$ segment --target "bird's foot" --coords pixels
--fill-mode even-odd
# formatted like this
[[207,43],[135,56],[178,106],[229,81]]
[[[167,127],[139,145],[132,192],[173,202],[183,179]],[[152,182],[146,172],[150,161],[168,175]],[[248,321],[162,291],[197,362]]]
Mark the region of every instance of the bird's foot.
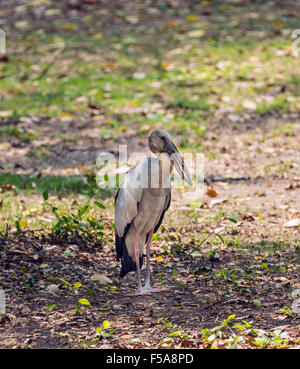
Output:
[[134,296],[148,295],[152,295],[150,294],[152,293],[147,290],[141,289],[143,290],[137,291],[135,292]]
[[135,293],[127,294],[124,296],[132,296],[130,297],[136,296],[147,295],[151,295],[151,292],[148,291],[141,287],[140,289],[139,287]]
[[149,294],[163,292],[167,292],[171,290],[170,288],[153,288],[149,286],[145,287],[143,289],[144,294]]
[[146,283],[144,287],[138,287],[138,288],[134,294],[127,294],[124,296],[137,296],[146,295],[150,295],[153,293],[167,292],[171,290],[170,288],[154,288],[150,287],[150,285]]

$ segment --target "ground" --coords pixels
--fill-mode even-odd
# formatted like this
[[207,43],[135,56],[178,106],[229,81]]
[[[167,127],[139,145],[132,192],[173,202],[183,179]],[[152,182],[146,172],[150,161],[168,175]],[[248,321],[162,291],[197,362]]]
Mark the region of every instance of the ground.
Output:
[[[300,337],[299,294],[300,230],[300,168],[299,59],[293,53],[291,33],[299,24],[299,10],[293,2],[267,2],[259,5],[250,1],[212,2],[185,2],[184,6],[178,1],[145,2],[65,1],[36,0],[26,3],[14,0],[14,6],[1,5],[2,27],[7,35],[7,55],[0,60],[0,170],[0,269],[0,287],[5,293],[6,310],[0,314],[0,347],[11,348],[202,348],[299,347]],[[195,188],[181,186],[173,189],[172,203],[161,228],[153,238],[152,283],[157,286],[169,286],[171,291],[136,297],[126,296],[136,290],[136,276],[131,273],[119,282],[120,265],[115,261],[113,211],[115,189],[98,188],[96,181],[96,159],[99,152],[117,153],[120,145],[128,144],[128,154],[135,152],[148,153],[147,136],[150,130],[160,126],[170,131],[181,153],[204,153],[204,178],[194,178]]]

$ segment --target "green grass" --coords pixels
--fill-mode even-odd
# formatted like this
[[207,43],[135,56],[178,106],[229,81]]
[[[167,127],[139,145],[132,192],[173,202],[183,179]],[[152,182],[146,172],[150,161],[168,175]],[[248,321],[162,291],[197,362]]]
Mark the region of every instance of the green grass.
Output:
[[[179,39],[173,29],[164,29],[164,34],[157,39],[157,29],[151,33],[138,33],[133,30],[129,35],[116,37],[103,35],[101,39],[66,32],[49,35],[33,31],[29,32],[20,45],[20,54],[12,55],[8,63],[0,65],[1,78],[1,88],[6,91],[4,99],[0,103],[0,110],[12,110],[12,117],[16,118],[30,114],[52,117],[58,117],[61,112],[66,112],[87,117],[89,110],[88,103],[99,104],[105,108],[105,115],[108,120],[125,110],[123,121],[131,121],[133,112],[139,121],[139,125],[154,126],[161,122],[167,126],[186,129],[186,125],[193,124],[195,116],[189,112],[196,112],[204,125],[208,125],[211,118],[220,107],[219,101],[225,95],[231,99],[225,104],[241,111],[245,110],[242,106],[243,99],[254,99],[258,105],[256,110],[257,114],[295,109],[294,104],[286,98],[299,94],[299,83],[296,71],[299,67],[297,61],[288,55],[277,57],[275,51],[289,47],[290,41],[280,35],[264,41],[258,41],[246,33],[238,42],[209,36],[200,41],[188,37],[188,31],[198,27],[192,21]],[[49,68],[46,57],[51,57],[60,41],[67,46]],[[271,103],[260,102],[260,94],[270,94],[275,97]],[[273,92],[280,85],[284,85],[285,91],[279,95]],[[173,124],[167,116],[170,111],[176,116],[177,121]],[[220,29],[227,32],[231,28],[225,23],[220,23]],[[87,103],[78,103],[77,99],[83,96],[87,98]],[[29,52],[25,55],[21,55],[21,49],[29,46]],[[246,83],[247,87],[237,87],[238,82]],[[161,105],[159,109],[152,107],[159,101]],[[281,81],[275,81],[279,74]],[[47,74],[42,72],[48,67]],[[100,52],[104,57],[96,56]],[[275,31],[270,27],[269,32]],[[177,119],[183,117],[182,121]]]
[[[88,177],[76,175],[68,176],[43,175],[39,176],[35,175],[20,175],[7,172],[8,173],[0,173],[0,186],[9,184],[15,187],[18,192],[24,192],[31,195],[33,193],[41,195],[45,191],[51,194],[58,196],[69,194],[77,194],[87,195],[94,189],[98,188],[93,180],[89,181]],[[110,196],[114,191],[114,189],[99,189],[99,197],[105,197]]]
[[258,105],[256,109],[256,113],[259,114],[263,115],[269,113],[280,111],[284,112],[289,110],[289,105],[286,98],[286,95],[281,94],[276,96],[276,97],[272,102],[268,103],[262,103]]
[[[8,62],[0,62],[0,111],[8,112],[9,118],[0,125],[0,143],[18,139],[24,144],[31,144],[42,136],[38,128],[33,131],[20,124],[19,118],[33,116],[53,118],[39,123],[57,128],[61,123],[62,129],[53,133],[57,138],[70,145],[80,143],[80,132],[71,133],[60,120],[62,113],[68,113],[75,122],[82,121],[88,125],[93,119],[100,138],[116,140],[125,133],[145,135],[154,127],[163,127],[180,137],[181,149],[200,150],[211,160],[219,157],[218,151],[205,147],[205,138],[212,120],[220,119],[229,112],[236,114],[248,113],[250,109],[244,106],[244,101],[249,100],[257,105],[251,112],[260,116],[298,111],[300,90],[299,61],[290,54],[291,43],[289,30],[296,27],[296,20],[279,13],[278,8],[263,17],[258,4],[236,7],[224,3],[213,6],[207,5],[211,12],[205,23],[200,17],[188,22],[186,15],[178,15],[173,26],[167,18],[161,19],[158,26],[146,28],[141,24],[127,27],[126,32],[113,27],[100,33],[101,20],[92,14],[80,20],[82,28],[79,32],[64,27],[66,20],[58,17],[51,32],[30,27],[22,34],[18,33],[18,41],[7,39],[7,48],[10,52]],[[56,196],[69,195],[88,195],[90,190],[96,186],[86,176],[24,175],[7,172],[0,174],[0,184],[13,184],[19,194],[41,194],[46,191]],[[50,155],[53,146],[47,144],[30,148],[25,155],[28,161]],[[282,174],[286,168],[282,164],[265,168],[265,172],[277,172]],[[106,197],[112,194],[114,190],[103,190],[98,196]],[[287,132],[282,129],[276,133],[276,138]],[[99,108],[98,113],[93,111],[94,107]],[[239,246],[238,237],[235,245]]]
[[38,139],[40,137],[40,133],[36,131],[32,132],[33,131],[29,132],[25,130],[21,130],[18,128],[14,126],[7,126],[5,125],[0,128],[0,138],[1,136],[5,138],[5,137],[9,138],[14,137],[18,137],[24,142],[29,142],[32,140]]

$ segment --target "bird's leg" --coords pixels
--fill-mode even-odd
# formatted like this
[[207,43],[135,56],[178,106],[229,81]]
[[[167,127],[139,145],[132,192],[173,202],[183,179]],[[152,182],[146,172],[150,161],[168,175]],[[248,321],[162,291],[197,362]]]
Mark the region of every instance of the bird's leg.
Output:
[[148,237],[146,249],[146,280],[144,288],[144,290],[148,290],[150,286],[150,277],[151,273],[150,266],[150,260],[151,244],[152,240],[153,230],[151,230],[149,235]]
[[141,278],[140,263],[140,259],[139,261],[140,255],[140,253],[138,245],[138,233],[136,229],[136,236],[134,248],[134,254],[135,258],[138,284],[138,288],[134,294],[128,294],[125,296],[136,296],[150,294],[142,288]]
[[170,289],[166,288],[162,289],[155,289],[150,287],[150,276],[151,272],[150,267],[150,256],[151,244],[153,232],[153,229],[148,236],[146,254],[146,280],[144,288],[142,286],[141,282],[140,261],[139,263],[140,251],[138,245],[138,233],[136,230],[136,236],[134,249],[136,265],[137,270],[138,288],[134,295],[135,296],[144,295],[148,295],[152,293],[159,292],[169,291]]
[[136,229],[135,250],[134,248],[135,255],[136,267],[137,271],[138,287],[138,288],[135,294],[136,295],[142,294],[141,274],[140,269],[140,263],[139,261],[140,253],[138,245],[138,233]]
[[146,278],[145,285],[143,289],[143,293],[152,293],[169,291],[170,290],[169,288],[157,289],[150,287],[150,277],[151,273],[150,264],[150,255],[152,239],[153,231],[152,229],[148,237],[146,251]]

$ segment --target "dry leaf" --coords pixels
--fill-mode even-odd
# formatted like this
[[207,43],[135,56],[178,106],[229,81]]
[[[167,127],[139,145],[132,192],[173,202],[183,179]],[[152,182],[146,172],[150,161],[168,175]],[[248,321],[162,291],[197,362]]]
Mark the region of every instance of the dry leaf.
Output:
[[190,347],[194,344],[193,343],[192,341],[187,339],[183,339],[182,341],[181,339],[181,347]]
[[26,228],[28,225],[27,221],[23,220],[21,220],[20,219],[19,224],[21,228]]
[[2,193],[10,191],[15,191],[16,189],[17,188],[13,185],[9,184],[5,184],[1,186],[0,189],[0,193]]
[[76,26],[75,24],[71,23],[67,23],[61,26],[63,27],[60,27],[64,30],[69,30],[71,31],[75,30]]
[[256,102],[249,100],[244,100],[243,102],[243,106],[245,109],[252,110],[256,110],[257,106]]
[[275,21],[271,24],[275,27],[282,28],[284,25],[285,24],[281,21]]
[[194,22],[199,20],[199,17],[196,15],[187,15],[186,18],[189,22]]
[[253,221],[256,219],[250,214],[245,214],[242,219],[243,220],[249,221]]
[[196,295],[202,293],[202,290],[197,290],[191,293],[195,294],[193,295]]
[[52,284],[47,287],[47,291],[51,294],[56,295],[59,291],[59,286],[55,284]]
[[292,184],[288,184],[290,185],[286,187],[285,190],[295,190],[295,189],[300,187],[299,183],[293,184],[295,183],[290,183]]
[[198,30],[193,30],[187,33],[187,36],[190,38],[198,38],[202,37],[205,33],[205,31],[201,29],[196,29]]
[[2,110],[4,111],[0,111],[0,116],[1,118],[5,118],[10,116],[14,113],[13,112],[12,110]]
[[168,61],[163,61],[161,64],[161,68],[164,70],[168,71],[172,69],[172,63]]
[[293,219],[287,222],[282,226],[288,228],[291,227],[296,227],[300,226],[300,218],[297,218]]
[[299,215],[300,213],[298,210],[294,209],[290,209],[289,212],[289,216],[293,218]]
[[73,116],[69,113],[65,112],[61,112],[59,115],[60,119],[64,121],[69,121],[73,119]]
[[111,283],[112,283],[112,280],[106,276],[104,275],[99,274],[95,273],[97,274],[92,275],[90,279],[93,281],[96,281],[102,284]]
[[215,199],[211,200],[209,204],[209,208],[211,208],[216,205],[227,201],[227,198],[223,198],[221,199]]
[[50,266],[46,263],[42,263],[41,265],[40,263],[40,268],[45,269],[43,268],[47,268]]
[[215,197],[218,196],[218,192],[212,188],[208,188],[206,192],[206,196],[207,195],[211,197]]

